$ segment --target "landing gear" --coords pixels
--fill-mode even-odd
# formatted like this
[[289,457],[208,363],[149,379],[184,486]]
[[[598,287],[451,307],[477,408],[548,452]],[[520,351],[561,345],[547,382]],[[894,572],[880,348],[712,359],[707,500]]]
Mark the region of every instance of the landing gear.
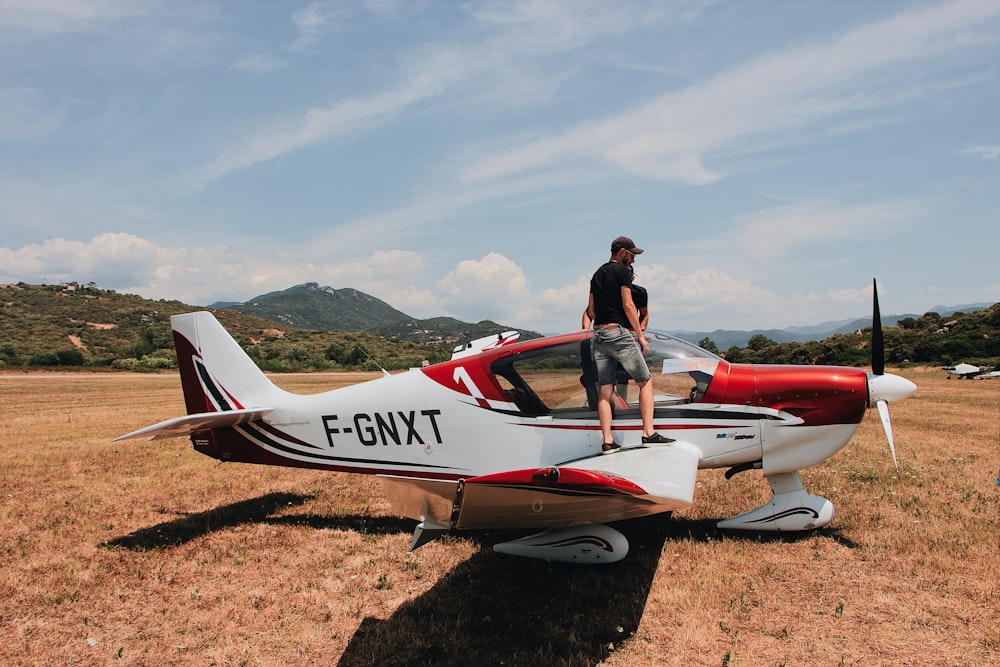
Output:
[[828,524],[834,517],[834,507],[827,499],[809,494],[804,488],[798,471],[770,475],[766,478],[774,494],[770,502],[758,508],[717,523],[718,527],[728,529],[786,532],[811,530]]

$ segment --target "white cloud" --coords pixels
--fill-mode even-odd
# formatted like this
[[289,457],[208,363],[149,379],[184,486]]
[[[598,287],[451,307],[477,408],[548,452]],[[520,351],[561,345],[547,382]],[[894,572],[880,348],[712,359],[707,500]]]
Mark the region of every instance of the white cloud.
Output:
[[344,221],[331,230],[322,234],[316,241],[317,245],[333,247],[343,247],[358,243],[369,244],[371,240],[371,229],[377,229],[382,237],[393,238],[397,242],[406,235],[419,231],[423,235],[428,234],[428,225],[442,225],[455,218],[472,208],[481,207],[491,202],[504,202],[505,206],[516,207],[537,193],[551,196],[572,184],[577,185],[588,177],[584,175],[563,174],[539,174],[503,182],[497,182],[478,187],[462,189],[458,194],[448,193],[436,197],[433,193],[422,193],[422,198],[413,203],[356,219]]
[[435,308],[437,302],[428,292],[417,287],[426,264],[420,254],[407,251],[378,251],[366,257],[330,266],[287,253],[250,254],[246,250],[225,246],[162,246],[128,233],[104,233],[84,242],[56,238],[14,249],[0,247],[0,282],[49,283],[67,281],[94,282],[104,288],[137,293],[145,297],[175,299],[194,304],[205,304],[220,300],[242,300],[270,291],[285,289],[295,284],[313,281],[338,288],[351,287],[381,298],[404,312],[409,308]]
[[982,145],[972,147],[959,151],[958,154],[977,156],[984,160],[988,160],[1000,158],[1000,145]]
[[[57,238],[15,249],[0,247],[0,282],[56,283],[65,281],[96,282],[100,287],[150,298],[176,299],[193,305],[240,300],[310,281],[339,289],[350,287],[375,296],[415,318],[449,315],[468,322],[490,319],[504,325],[555,333],[578,329],[588,293],[589,275],[580,275],[566,285],[537,289],[519,264],[499,253],[488,253],[479,259],[462,260],[436,281],[425,258],[418,253],[398,250],[379,251],[350,261],[327,264],[288,252],[255,254],[226,246],[161,246],[131,234],[107,232],[84,242]],[[703,268],[682,274],[658,264],[643,265],[636,281],[650,292],[651,328],[666,330],[748,329],[813,323],[865,314],[871,307],[871,283],[814,293],[791,288],[779,294],[724,270]],[[983,300],[1000,298],[1000,286],[992,284],[977,292]],[[882,300],[894,293],[890,285],[880,284]]]
[[329,1],[314,1],[292,14],[292,21],[299,33],[298,38],[289,46],[290,50],[302,53],[310,53],[316,51],[318,43],[325,34],[337,28],[352,15],[351,9],[342,3]]
[[885,202],[863,203],[839,206],[821,202],[774,207],[750,214],[737,221],[737,230],[729,236],[734,244],[744,256],[753,261],[770,261],[786,257],[795,250],[805,247],[829,249],[828,242],[839,239],[868,239],[875,229],[880,236],[895,232],[915,215],[915,207],[901,203]]
[[[459,262],[457,266],[436,284],[446,301],[449,311],[461,313],[471,305],[479,307],[485,303],[502,304],[525,304],[532,298],[527,279],[522,269],[507,257],[495,252],[486,255],[479,260],[466,260]],[[499,312],[510,311],[501,304]]]
[[[543,2],[516,3],[487,3],[469,10],[471,16],[495,31],[485,38],[477,34],[475,39],[431,43],[398,57],[399,65],[395,80],[373,95],[340,100],[328,106],[309,109],[297,119],[283,122],[279,127],[263,128],[253,137],[245,138],[204,165],[184,176],[184,189],[198,190],[228,174],[331,139],[370,130],[419,103],[436,98],[462,84],[469,83],[473,89],[464,95],[498,102],[503,98],[495,92],[496,81],[503,80],[506,86],[518,88],[517,77],[525,77],[527,87],[540,97],[537,75],[526,63],[542,56],[572,51],[604,35],[617,35],[640,25],[647,25],[662,13],[657,10],[627,11],[613,3],[592,3],[583,10],[577,5]],[[302,34],[300,51],[312,48],[321,34],[346,16],[328,3],[316,2],[296,14],[294,19]],[[484,90],[493,91],[483,98]]]
[[722,270],[701,268],[689,273],[676,273],[658,265],[643,265],[636,281],[648,290],[650,302],[650,327],[665,330],[684,328],[677,322],[704,321],[717,321],[722,328],[737,328],[740,322],[781,311],[785,308],[784,301],[777,295],[745,279],[740,279]]
[[0,261],[5,281],[23,280],[29,282],[93,281],[103,284],[145,284],[152,278],[154,269],[149,260],[156,258],[161,252],[154,244],[129,234],[106,233],[96,236],[88,243],[56,238],[36,244],[29,244],[15,251],[8,248],[0,248]]
[[543,333],[552,333],[568,331],[580,327],[582,315],[588,301],[590,275],[581,275],[572,283],[565,286],[545,289],[522,304],[518,304],[518,309],[512,313],[507,321],[513,323],[530,322]]
[[348,100],[326,108],[311,109],[296,123],[268,131],[258,137],[248,139],[225,151],[207,164],[182,178],[183,189],[198,190],[234,171],[274,159],[288,153],[319,142],[361,131],[370,125],[382,122],[399,110],[434,93],[434,88],[441,84],[431,76],[423,80],[407,81],[404,85],[369,98]]
[[97,29],[107,29],[108,25],[120,20],[145,14],[155,10],[155,3],[138,0],[0,0],[0,24],[18,29],[45,35],[66,32],[87,32]]
[[506,44],[512,53],[527,55],[571,51],[607,35],[622,35],[636,28],[647,27],[664,20],[673,12],[653,3],[607,2],[596,0],[581,0],[571,3],[547,0],[524,0],[517,2],[486,2],[467,6],[467,12],[484,26],[491,26],[498,30],[497,40]]
[[[0,273],[11,280],[94,280],[106,287],[196,303],[244,298],[306,281],[364,290],[417,317],[450,314],[557,332],[578,325],[589,275],[578,275],[580,257],[619,220],[649,251],[637,268],[654,297],[654,327],[706,321],[721,327],[839,318],[840,309],[867,309],[864,278],[875,273],[913,294],[911,313],[939,282],[941,303],[986,300],[952,296],[996,282],[983,262],[943,268],[934,262],[955,238],[995,239],[995,189],[987,174],[950,169],[941,151],[955,151],[988,168],[1000,155],[981,110],[994,100],[998,14],[996,1],[866,6],[861,14],[825,8],[840,25],[857,25],[860,16],[901,14],[816,41],[817,23],[762,6],[760,30],[751,34],[733,20],[751,10],[703,3],[521,2],[419,3],[373,0],[261,5],[258,12],[217,15],[219,3],[0,1],[3,52],[17,55],[0,92],[3,173],[0,189],[0,242],[32,246],[0,248]],[[268,160],[267,170],[192,197],[170,197],[181,165],[202,165],[187,176],[192,190]],[[702,15],[674,41],[676,14],[691,8]],[[430,11],[404,39],[390,43],[406,18]],[[353,59],[365,70],[333,73],[327,63]],[[288,50],[298,34],[322,59]],[[961,127],[965,144],[941,134],[934,128]],[[234,76],[233,68],[249,74],[285,68],[288,76]],[[708,50],[713,36],[738,34],[742,37]],[[360,55],[351,47],[359,38],[372,47]],[[715,184],[706,188],[675,188],[673,184]],[[44,138],[44,151],[26,144]]]
[[939,5],[908,12],[851,31],[822,44],[799,46],[765,55],[684,90],[666,92],[644,104],[606,120],[584,122],[562,133],[478,159],[463,170],[469,181],[483,180],[588,156],[604,160],[629,173],[647,178],[693,184],[710,183],[722,175],[703,163],[707,156],[739,150],[739,141],[757,140],[775,133],[785,136],[790,130],[828,122],[865,110],[881,109],[940,86],[920,79],[929,75],[923,68],[904,69],[900,66],[915,62],[933,63],[981,42],[995,42],[999,37],[988,30],[979,35],[977,28],[1000,12],[997,3],[977,0]]

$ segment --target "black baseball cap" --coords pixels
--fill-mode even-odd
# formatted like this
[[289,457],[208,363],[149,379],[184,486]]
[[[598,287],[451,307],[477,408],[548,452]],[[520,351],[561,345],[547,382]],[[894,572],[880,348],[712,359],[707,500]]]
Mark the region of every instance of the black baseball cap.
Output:
[[614,253],[623,248],[636,255],[643,253],[642,249],[636,247],[634,242],[629,237],[623,236],[618,236],[612,243],[611,248],[611,252]]

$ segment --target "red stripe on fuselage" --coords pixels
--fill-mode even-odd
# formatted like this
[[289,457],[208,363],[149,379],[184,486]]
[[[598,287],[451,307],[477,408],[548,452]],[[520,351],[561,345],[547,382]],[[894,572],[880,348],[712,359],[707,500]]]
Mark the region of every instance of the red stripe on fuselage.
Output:
[[646,491],[631,481],[611,474],[572,468],[554,467],[501,472],[467,479],[465,484],[513,485],[524,486],[538,486],[550,488],[561,488],[577,490],[610,490],[631,495],[645,495]]

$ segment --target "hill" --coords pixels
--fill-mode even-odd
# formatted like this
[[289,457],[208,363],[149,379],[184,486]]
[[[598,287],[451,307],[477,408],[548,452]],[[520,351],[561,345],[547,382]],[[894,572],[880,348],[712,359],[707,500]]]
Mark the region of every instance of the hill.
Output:
[[[0,367],[84,366],[141,370],[176,367],[169,316],[201,309],[178,301],[155,300],[99,289],[94,284],[36,285],[0,285]],[[448,318],[417,319],[407,318],[376,326],[369,331],[314,331],[228,309],[209,308],[264,370],[371,370],[380,367],[393,370],[446,360],[456,343],[514,328],[488,321],[471,324]],[[988,309],[945,317],[934,311],[920,316],[899,316],[897,326],[885,325],[886,358],[889,363],[946,365],[962,362],[995,367],[1000,361],[1000,303]],[[731,361],[758,363],[812,363],[863,366],[869,363],[870,327],[862,320],[851,323],[850,333],[838,333],[818,341],[782,340],[779,329],[749,333],[744,343],[721,344],[709,334],[686,338],[715,348]],[[347,289],[344,297],[366,304],[366,294]],[[534,332],[521,332],[524,339],[539,336]],[[323,288],[306,286],[304,291],[323,292]],[[389,306],[381,313],[399,312]]]
[[[472,324],[448,317],[440,317],[421,320],[405,314],[377,298],[355,289],[322,287],[313,281],[286,289],[257,296],[243,303],[232,305],[227,302],[215,303],[213,307],[249,314],[300,328],[321,331],[333,331],[368,332],[385,339],[454,346],[463,342],[507,330],[517,329],[487,320]],[[537,332],[520,330],[522,339],[541,337]]]
[[679,338],[696,344],[705,339],[711,340],[720,349],[728,349],[733,346],[744,347],[753,336],[762,335],[776,342],[786,342],[815,340],[816,336],[798,334],[785,330],[772,329],[764,330],[725,330],[720,329],[710,332],[676,331],[668,332]]
[[468,323],[449,317],[438,317],[421,320],[413,319],[373,328],[370,332],[388,339],[416,341],[445,344],[453,347],[463,342],[510,330],[520,331],[520,341],[541,337],[540,333],[502,325],[490,320],[484,320],[477,323]]
[[[727,349],[733,346],[745,347],[751,338],[761,335],[778,343],[820,341],[836,335],[852,333],[871,326],[871,316],[818,323],[817,325],[787,327],[783,329],[729,330],[718,329],[712,332],[676,331],[670,333],[695,344],[706,338],[713,341],[720,349]],[[928,312],[947,318],[957,314],[965,314],[988,309],[994,304],[978,303],[955,306],[936,306]],[[883,326],[895,326],[902,320],[920,318],[924,315],[912,314],[883,315],[881,319]]]
[[286,289],[261,295],[242,303],[231,305],[213,303],[213,307],[244,313],[303,329],[322,331],[337,330],[358,332],[412,318],[379,299],[351,288],[337,289],[330,287],[320,287],[316,282],[309,282]]
[[[150,300],[134,295],[99,289],[92,284],[36,285],[20,283],[0,286],[0,367],[80,366],[140,370],[177,367],[169,319],[171,315],[207,309],[176,301]],[[339,331],[321,332],[306,330],[232,310],[209,308],[264,370],[355,370],[382,367],[394,370],[450,358],[450,347],[407,341],[389,341],[372,334]]]
[[[965,362],[987,367],[1000,364],[1000,302],[989,308],[969,313],[956,313],[946,318],[935,312],[929,312],[919,317],[902,317],[895,326],[883,326],[887,362],[894,365],[920,364],[943,365]],[[847,333],[838,333],[820,341],[798,342],[780,342],[760,334],[752,336],[744,347],[732,346],[725,351],[724,356],[728,361],[760,363],[828,364],[835,365],[864,366],[870,363],[871,326],[867,325]]]

